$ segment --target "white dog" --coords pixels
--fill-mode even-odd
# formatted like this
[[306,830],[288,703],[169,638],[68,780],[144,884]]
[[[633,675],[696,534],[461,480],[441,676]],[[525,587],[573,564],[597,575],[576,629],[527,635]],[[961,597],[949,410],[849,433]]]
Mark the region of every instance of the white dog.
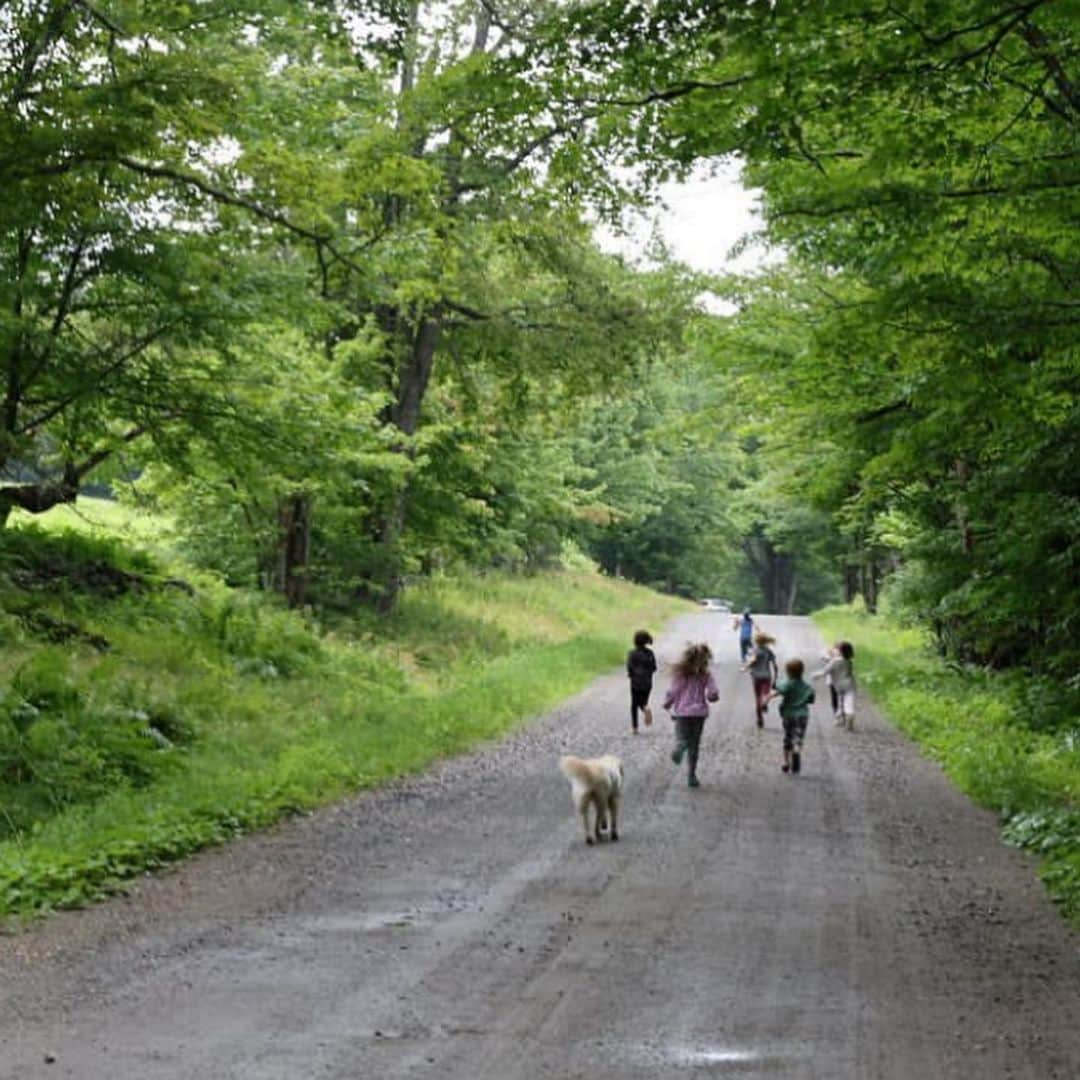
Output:
[[[605,755],[594,759],[583,759],[573,756],[565,756],[560,759],[559,768],[570,782],[573,802],[576,810],[581,814],[587,845],[600,840],[600,831],[607,826],[610,816],[610,840],[618,840],[617,816],[623,783],[623,771],[621,761],[615,755]],[[594,806],[596,814],[593,832],[590,834],[588,809],[590,804]]]

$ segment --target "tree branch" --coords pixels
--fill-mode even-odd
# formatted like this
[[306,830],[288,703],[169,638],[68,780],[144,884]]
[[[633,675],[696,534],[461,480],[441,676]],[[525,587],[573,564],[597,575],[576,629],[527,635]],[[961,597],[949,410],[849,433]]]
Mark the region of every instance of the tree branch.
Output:
[[635,108],[655,103],[674,100],[699,90],[720,90],[733,89],[753,81],[753,76],[739,76],[731,79],[718,82],[703,80],[687,80],[666,88],[655,90],[639,98],[619,98],[585,97],[571,99],[577,104],[593,104],[605,106],[617,106]]
[[60,4],[53,9],[40,37],[29,46],[23,60],[22,68],[12,90],[7,107],[11,110],[27,96],[29,86],[35,75],[38,61],[43,53],[49,48],[60,35],[63,27],[63,22],[76,6],[75,0]]
[[[174,326],[175,322],[160,326],[153,331],[136,340],[132,345],[109,363],[107,367],[93,377],[93,387],[101,392],[107,379],[122,368],[130,359],[140,353]],[[14,429],[13,433],[22,435],[30,433],[60,414],[88,391],[84,385],[55,402],[46,410]]]
[[898,412],[906,411],[911,408],[910,399],[905,398],[857,415],[854,420],[858,424],[868,424]]
[[[580,121],[572,124],[556,124],[540,133],[528,142],[513,157],[505,159],[497,159],[496,172],[501,176],[506,177],[511,175],[537,150],[560,135],[570,134],[580,127]],[[454,187],[453,198],[473,191],[484,190],[488,183],[460,183]]]
[[42,513],[61,503],[73,503],[77,497],[80,483],[90,472],[114,454],[119,446],[131,443],[150,430],[149,425],[139,425],[122,435],[117,444],[94,451],[79,463],[69,462],[65,465],[59,478],[39,482],[0,486],[0,518],[6,517],[14,507],[18,507],[32,514]]
[[1048,73],[1052,78],[1059,92],[1075,115],[1080,117],[1080,94],[1068,76],[1059,58],[1052,52],[1048,38],[1040,28],[1025,17],[1019,35],[1028,45],[1031,50],[1042,62]]

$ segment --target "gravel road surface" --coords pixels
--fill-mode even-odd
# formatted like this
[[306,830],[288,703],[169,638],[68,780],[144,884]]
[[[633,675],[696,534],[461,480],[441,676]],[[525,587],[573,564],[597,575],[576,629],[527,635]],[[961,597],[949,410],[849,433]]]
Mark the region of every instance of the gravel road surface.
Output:
[[[729,1077],[1072,1080],[1080,1075],[1080,941],[1048,903],[1029,857],[1002,846],[993,817],[974,807],[867,706],[854,733],[839,732],[820,704],[812,717],[801,777],[780,774],[778,718],[754,728],[749,676],[739,673],[730,616],[702,613],[678,618],[657,641],[661,661],[671,661],[690,637],[712,643],[722,698],[706,726],[697,791],[670,761],[670,722],[662,715],[636,739],[628,731],[626,676],[614,672],[504,742],[440,765],[427,774],[206,854],[89,911],[62,914],[0,942],[0,1076],[5,1080],[330,1080],[493,1080]],[[586,848],[556,758],[564,753],[621,755],[628,785],[618,843]],[[808,620],[764,617],[781,655],[818,660],[821,640]]]

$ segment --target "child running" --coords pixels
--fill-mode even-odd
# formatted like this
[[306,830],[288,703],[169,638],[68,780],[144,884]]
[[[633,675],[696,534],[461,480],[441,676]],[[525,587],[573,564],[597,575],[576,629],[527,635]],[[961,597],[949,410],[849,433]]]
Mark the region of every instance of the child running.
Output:
[[698,788],[697,768],[700,742],[704,723],[709,711],[709,703],[718,701],[718,689],[709,668],[712,653],[707,644],[697,643],[687,645],[682,657],[674,666],[675,675],[664,699],[663,707],[671,712],[675,726],[676,744],[671,756],[674,763],[679,766],[685,754],[688,760],[688,787]]
[[835,715],[837,725],[853,732],[855,721],[855,702],[856,682],[853,664],[854,650],[850,642],[840,640],[835,646],[822,668],[811,675],[811,680],[824,676],[829,682],[835,694]]
[[738,631],[739,639],[740,661],[745,662],[752,647],[753,636],[755,629],[755,624],[750,609],[746,607],[741,616],[736,616],[733,621],[733,628]]
[[776,642],[774,638],[763,632],[758,632],[754,639],[754,648],[750,656],[742,666],[743,671],[749,671],[752,677],[757,727],[763,728],[765,714],[772,687],[776,684],[778,673],[776,657],[770,646]]
[[815,693],[811,685],[803,680],[804,664],[800,659],[791,659],[785,665],[786,679],[778,684],[770,697],[781,697],[779,709],[783,725],[783,762],[781,768],[784,773],[798,774],[801,770],[801,751],[808,723],[810,705],[815,701]]
[[653,676],[657,668],[656,658],[650,646],[653,640],[648,631],[640,630],[634,634],[634,647],[627,655],[626,668],[630,683],[631,701],[630,715],[633,734],[638,734],[638,710],[642,710],[645,726],[652,724],[652,712],[648,704],[653,682]]
[[[839,700],[836,688],[834,684],[832,674],[823,669],[822,669],[829,692],[830,697],[831,709],[834,718],[839,724],[840,711]],[[831,647],[822,654],[822,659],[826,666],[831,661],[833,657],[839,655],[838,649],[835,646]],[[812,679],[816,676],[811,676]]]

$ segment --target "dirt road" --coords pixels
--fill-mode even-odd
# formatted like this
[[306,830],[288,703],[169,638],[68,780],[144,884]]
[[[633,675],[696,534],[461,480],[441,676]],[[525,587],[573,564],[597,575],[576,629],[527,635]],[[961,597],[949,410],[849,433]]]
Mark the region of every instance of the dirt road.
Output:
[[[205,855],[92,911],[62,915],[17,938],[0,939],[0,1078],[76,1077],[82,1080],[349,1080],[710,1077],[1067,1079],[1080,1075],[1080,943],[1047,902],[1029,859],[1001,845],[993,818],[969,805],[914,749],[865,708],[856,734],[837,732],[820,706],[812,719],[801,777],[780,775],[777,718],[761,733],[753,727],[749,677],[738,672],[729,618],[702,613],[677,620],[659,642],[660,659],[671,660],[687,637],[708,638],[715,649],[722,700],[706,727],[698,791],[669,761],[670,723],[663,718],[637,739],[628,732],[625,677],[614,673],[506,742],[441,766],[431,774]],[[563,752],[617,752],[624,758],[628,789],[619,843],[586,848],[555,759]],[[787,656],[818,657],[820,641],[807,620],[764,618]]]

